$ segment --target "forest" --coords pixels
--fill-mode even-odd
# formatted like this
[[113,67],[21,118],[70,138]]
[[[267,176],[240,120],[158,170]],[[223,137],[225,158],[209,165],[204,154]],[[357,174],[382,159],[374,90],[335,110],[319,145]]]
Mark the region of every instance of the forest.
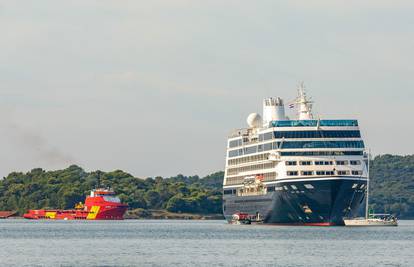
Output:
[[[106,172],[99,171],[87,172],[79,166],[73,165],[64,170],[48,171],[38,168],[26,173],[14,172],[0,180],[0,210],[9,210],[16,211],[21,215],[29,209],[50,208],[66,209],[73,208],[76,203],[83,201],[91,189],[98,187],[110,187],[115,190],[123,202],[127,203],[131,210],[164,210],[175,213],[220,214],[222,210],[222,184],[224,172],[220,171],[204,177],[179,175],[171,177],[161,177],[137,178],[121,170]],[[371,163],[370,209],[377,213],[390,213],[395,214],[401,218],[414,218],[414,155],[407,156],[381,155],[374,158]]]

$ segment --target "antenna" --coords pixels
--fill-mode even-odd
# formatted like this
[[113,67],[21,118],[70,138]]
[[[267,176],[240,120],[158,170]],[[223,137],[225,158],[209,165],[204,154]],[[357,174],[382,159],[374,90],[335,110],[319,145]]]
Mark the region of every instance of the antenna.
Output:
[[309,98],[307,96],[304,83],[302,80],[298,86],[297,91],[298,89],[298,96],[295,100],[295,104],[299,107],[298,113],[299,117],[299,120],[312,120],[313,118],[312,109],[313,105],[313,101]]

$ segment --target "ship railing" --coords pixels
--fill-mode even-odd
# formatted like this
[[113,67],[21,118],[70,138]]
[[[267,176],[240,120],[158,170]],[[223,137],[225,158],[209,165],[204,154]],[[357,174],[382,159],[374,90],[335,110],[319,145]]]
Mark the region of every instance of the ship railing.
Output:
[[231,131],[228,135],[229,138],[232,138],[242,136],[249,136],[250,131],[251,130],[246,128],[242,128],[240,129],[236,129]]

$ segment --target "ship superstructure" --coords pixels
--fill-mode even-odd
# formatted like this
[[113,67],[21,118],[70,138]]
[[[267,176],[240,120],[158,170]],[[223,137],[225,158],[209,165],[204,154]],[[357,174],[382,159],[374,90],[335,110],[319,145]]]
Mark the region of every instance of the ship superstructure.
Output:
[[226,219],[231,221],[232,215],[238,213],[246,213],[254,220],[266,223],[281,224],[325,225],[343,225],[343,218],[355,216],[359,209],[363,205],[368,175],[367,156],[357,120],[335,120],[315,119],[312,113],[312,103],[307,96],[303,84],[298,89],[298,96],[289,106],[297,108],[299,118],[292,120],[286,116],[284,102],[280,97],[263,99],[263,119],[258,113],[251,113],[247,119],[249,128],[236,130],[231,133],[228,140],[225,174],[223,188],[223,209]]

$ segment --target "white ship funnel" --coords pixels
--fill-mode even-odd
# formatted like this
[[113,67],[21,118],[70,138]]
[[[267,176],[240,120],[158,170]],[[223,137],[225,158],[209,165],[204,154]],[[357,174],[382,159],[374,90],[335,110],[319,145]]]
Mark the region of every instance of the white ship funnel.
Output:
[[268,126],[270,121],[274,121],[287,120],[286,116],[285,115],[285,110],[283,101],[281,98],[277,97],[275,98],[272,97],[264,99],[263,104],[263,124],[264,126]]

